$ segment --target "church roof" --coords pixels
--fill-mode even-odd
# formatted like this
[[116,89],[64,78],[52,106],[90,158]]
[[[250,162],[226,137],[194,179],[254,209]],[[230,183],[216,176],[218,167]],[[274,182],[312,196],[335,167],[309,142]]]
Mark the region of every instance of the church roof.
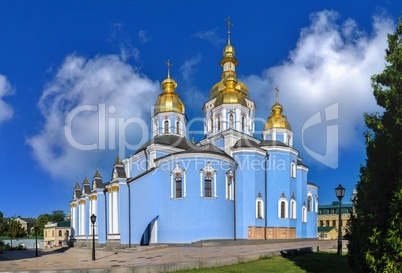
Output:
[[259,144],[260,148],[262,146],[278,146],[289,147],[289,146],[282,142],[277,140],[262,140]]
[[104,186],[102,180],[103,179],[98,178],[94,178],[93,183],[93,189],[100,189],[104,188]]
[[237,141],[233,147],[234,148],[250,148],[248,147],[256,148],[260,148],[257,142],[254,141],[250,139],[241,139]]
[[162,134],[164,135],[159,135],[146,142],[137,152],[138,152],[153,144],[157,144],[181,149],[185,151],[194,152],[214,152],[224,154],[226,153],[220,149],[212,144],[207,144],[200,146],[196,145],[190,140],[182,136],[171,134]]

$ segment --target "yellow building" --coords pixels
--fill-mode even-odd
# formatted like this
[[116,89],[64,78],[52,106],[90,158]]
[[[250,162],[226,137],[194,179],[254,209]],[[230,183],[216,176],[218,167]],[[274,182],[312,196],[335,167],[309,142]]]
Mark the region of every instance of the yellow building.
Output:
[[[340,202],[336,201],[329,205],[318,205],[318,221],[317,225],[318,229],[318,235],[320,239],[338,239],[339,215],[339,203]],[[342,236],[345,236],[347,228],[349,225],[350,216],[352,211],[352,204],[342,204],[341,215]]]
[[44,247],[46,248],[66,246],[69,240],[69,237],[71,233],[70,222],[68,221],[61,221],[57,222],[49,222],[45,225],[44,230]]

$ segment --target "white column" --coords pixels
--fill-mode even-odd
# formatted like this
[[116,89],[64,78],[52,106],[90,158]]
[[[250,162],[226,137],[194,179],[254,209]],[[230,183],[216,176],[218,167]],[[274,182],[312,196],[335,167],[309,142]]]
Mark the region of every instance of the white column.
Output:
[[200,172],[200,197],[203,197],[203,181],[202,172]]
[[113,229],[114,233],[119,233],[118,224],[118,193],[117,191],[113,191],[113,210]]
[[184,171],[183,176],[183,198],[187,197],[186,196],[186,174]]
[[217,184],[216,177],[216,173],[214,173],[213,183],[214,189],[214,197],[217,198],[217,194],[216,189],[217,186],[215,185]]

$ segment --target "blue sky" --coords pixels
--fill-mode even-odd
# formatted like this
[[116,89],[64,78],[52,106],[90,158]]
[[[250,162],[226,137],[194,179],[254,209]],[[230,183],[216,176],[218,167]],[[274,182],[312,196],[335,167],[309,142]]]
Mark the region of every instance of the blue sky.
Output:
[[[279,98],[294,132],[295,146],[310,169],[309,180],[320,187],[319,197],[322,204],[335,200],[334,189],[341,182],[346,188],[347,201],[358,179],[359,169],[365,158],[363,112],[381,111],[373,100],[370,76],[383,71],[386,34],[394,31],[402,9],[400,1],[314,1],[108,1],[2,1],[0,12],[0,145],[1,187],[0,210],[7,216],[36,217],[40,214],[60,210],[68,211],[73,188],[77,181],[81,184],[86,174],[90,180],[98,167],[105,181],[110,179],[113,162],[118,153],[124,157],[134,153],[129,149],[117,149],[122,138],[134,148],[147,136],[146,127],[140,122],[126,126],[125,130],[110,130],[114,123],[134,117],[148,125],[152,107],[160,91],[160,83],[167,75],[165,61],[170,60],[173,64],[171,75],[178,83],[177,91],[185,104],[188,121],[195,121],[202,117],[202,107],[212,86],[220,80],[221,68],[219,62],[227,37],[227,27],[223,19],[230,17],[233,24],[230,37],[240,64],[236,69],[240,79],[248,85],[250,96],[257,104],[257,132],[268,116],[275,99],[274,87],[278,86],[280,90]],[[89,111],[74,116],[70,129],[78,144],[97,144],[98,149],[88,150],[77,149],[66,135],[66,121],[78,107],[98,107],[98,111]],[[200,122],[195,122],[190,129],[196,140],[200,139]],[[100,109],[104,106],[105,114],[100,116]],[[99,119],[106,121],[106,125],[100,125]]]

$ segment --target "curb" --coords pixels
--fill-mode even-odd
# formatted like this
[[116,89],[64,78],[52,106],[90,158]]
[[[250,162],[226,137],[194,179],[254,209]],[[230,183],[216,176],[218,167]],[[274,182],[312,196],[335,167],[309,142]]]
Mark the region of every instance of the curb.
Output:
[[[219,267],[253,261],[263,258],[275,256],[282,256],[281,251],[271,251],[258,254],[253,254],[230,257],[212,259],[197,261],[182,262],[176,263],[171,263],[152,265],[148,265],[129,267],[112,267],[108,268],[86,269],[71,269],[49,270],[29,270],[19,271],[21,270],[13,271],[0,271],[2,273],[160,273],[175,272],[181,270],[187,270],[205,268]],[[314,252],[314,247],[303,247],[308,252]],[[286,251],[299,250],[297,249],[287,249]]]

